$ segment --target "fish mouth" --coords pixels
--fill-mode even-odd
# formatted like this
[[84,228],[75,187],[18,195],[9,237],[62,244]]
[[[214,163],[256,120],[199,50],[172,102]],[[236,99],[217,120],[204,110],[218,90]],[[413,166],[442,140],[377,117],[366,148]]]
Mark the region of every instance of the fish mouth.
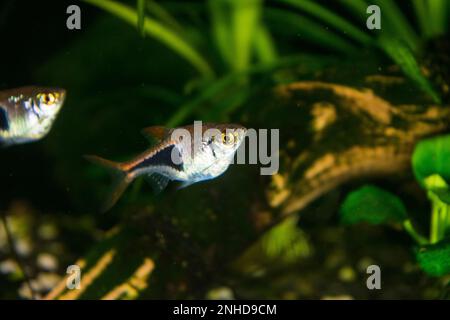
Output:
[[241,141],[245,138],[246,135],[248,130],[246,129],[248,128],[242,127],[234,130],[237,132],[238,136]]
[[233,124],[229,126],[227,124],[227,130],[230,130],[234,134],[236,138],[235,145],[237,147],[239,147],[242,142],[243,142],[248,130],[247,128],[241,125]]
[[61,109],[66,99],[66,90],[61,88],[53,88],[52,91],[53,93],[57,94],[58,99],[56,103],[56,108],[55,112],[58,113]]
[[62,106],[65,101],[67,93],[68,92],[64,89],[59,89],[60,99],[60,106]]

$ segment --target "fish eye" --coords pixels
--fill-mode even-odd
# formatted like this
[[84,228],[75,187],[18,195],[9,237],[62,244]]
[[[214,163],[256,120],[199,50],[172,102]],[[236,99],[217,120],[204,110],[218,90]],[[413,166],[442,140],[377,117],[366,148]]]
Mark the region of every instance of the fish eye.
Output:
[[55,103],[56,99],[56,96],[52,93],[44,94],[46,93],[39,95],[40,100],[47,105],[51,105]]
[[230,145],[234,143],[235,139],[235,136],[231,133],[222,133],[222,143],[227,144],[225,145]]

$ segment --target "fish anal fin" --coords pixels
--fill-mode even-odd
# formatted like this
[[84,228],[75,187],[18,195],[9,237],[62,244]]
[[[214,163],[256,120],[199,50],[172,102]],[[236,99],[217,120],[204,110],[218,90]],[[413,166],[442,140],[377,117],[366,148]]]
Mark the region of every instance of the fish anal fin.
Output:
[[190,186],[191,185],[199,181],[185,181],[183,182],[179,185],[177,189],[183,189]]
[[163,126],[153,126],[142,129],[141,132],[150,142],[160,141],[167,137],[169,133],[170,129],[167,128]]
[[154,193],[158,194],[164,190],[167,186],[170,180],[170,179],[163,175],[158,173],[155,173],[148,175],[145,177],[153,189]]

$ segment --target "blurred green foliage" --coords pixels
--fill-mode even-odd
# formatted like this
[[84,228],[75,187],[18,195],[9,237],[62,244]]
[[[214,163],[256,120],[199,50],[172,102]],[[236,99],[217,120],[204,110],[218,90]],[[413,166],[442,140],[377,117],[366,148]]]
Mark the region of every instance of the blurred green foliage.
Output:
[[417,180],[423,185],[426,178],[434,174],[438,174],[445,180],[450,181],[450,168],[448,164],[450,157],[450,134],[429,139],[424,140],[418,143],[418,145],[412,157],[412,163],[413,171]]
[[416,250],[416,257],[422,269],[429,274],[433,276],[442,276],[450,274],[450,241],[446,240],[433,245],[424,246]]
[[[203,24],[197,28],[185,24],[184,29],[194,28],[195,35],[180,31],[182,24],[170,13],[171,7],[183,8],[194,7],[192,3],[184,5],[179,2],[169,2],[167,6],[151,1],[137,1],[136,10],[117,1],[101,0],[84,0],[89,3],[107,11],[135,26],[144,33],[162,42],[192,65],[205,80],[190,82],[201,87],[219,87],[214,95],[232,90],[240,99],[225,102],[235,106],[243,105],[249,89],[245,77],[232,89],[210,83],[222,81],[221,76],[235,72],[249,72],[254,65],[271,65],[285,58],[279,52],[279,45],[272,37],[277,25],[288,24],[280,29],[283,35],[293,34],[307,42],[317,43],[329,50],[349,56],[357,54],[357,47],[351,42],[355,42],[361,47],[376,50],[380,49],[397,64],[416,85],[432,97],[435,102],[440,102],[439,94],[420,69],[417,58],[421,53],[427,39],[445,33],[448,27],[448,7],[445,1],[414,1],[414,9],[420,23],[421,36],[414,29],[415,22],[409,21],[394,0],[380,0],[370,3],[363,0],[349,1],[339,1],[340,5],[359,21],[356,25],[351,16],[337,14],[319,2],[308,0],[283,0],[275,1],[249,0],[214,0],[194,3],[203,4],[195,7],[199,14],[207,14],[210,32],[204,32]],[[383,17],[381,30],[370,31],[365,27],[366,11],[369,4],[376,4],[380,6]],[[169,121],[169,125],[179,125],[198,109],[190,103],[180,107],[180,112]],[[201,49],[206,44],[217,52],[216,56]],[[234,107],[223,106],[222,113]],[[439,10],[438,19],[434,20],[434,15]]]
[[407,217],[406,210],[401,200],[394,195],[375,186],[367,185],[349,194],[344,201],[341,208],[341,218],[343,223],[348,224],[353,224],[361,222],[367,222],[371,224],[394,223],[403,222]]
[[416,257],[424,271],[433,276],[442,276],[450,273],[450,250],[448,239],[450,232],[450,189],[447,182],[449,178],[448,164],[450,145],[450,135],[444,135],[433,138],[422,140],[415,148],[412,158],[412,167],[417,180],[425,189],[431,204],[430,226],[429,239],[425,238],[417,232],[408,216],[402,200],[393,194],[373,186],[366,186],[350,193],[346,198],[341,207],[341,217],[343,222],[349,224],[364,222],[375,224],[395,222],[402,222],[405,229],[416,241],[420,247],[417,251]]

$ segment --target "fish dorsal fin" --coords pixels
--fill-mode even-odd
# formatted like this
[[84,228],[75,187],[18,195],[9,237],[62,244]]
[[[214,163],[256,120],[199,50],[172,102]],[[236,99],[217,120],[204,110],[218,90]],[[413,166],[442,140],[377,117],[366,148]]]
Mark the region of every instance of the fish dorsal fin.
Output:
[[170,129],[167,128],[162,126],[153,126],[142,129],[141,132],[150,142],[155,142],[155,140],[158,142],[164,139],[169,134],[170,130]]
[[159,194],[160,192],[166,188],[170,180],[170,179],[163,175],[157,173],[153,173],[153,174],[148,175],[145,177],[153,189],[155,194]]

